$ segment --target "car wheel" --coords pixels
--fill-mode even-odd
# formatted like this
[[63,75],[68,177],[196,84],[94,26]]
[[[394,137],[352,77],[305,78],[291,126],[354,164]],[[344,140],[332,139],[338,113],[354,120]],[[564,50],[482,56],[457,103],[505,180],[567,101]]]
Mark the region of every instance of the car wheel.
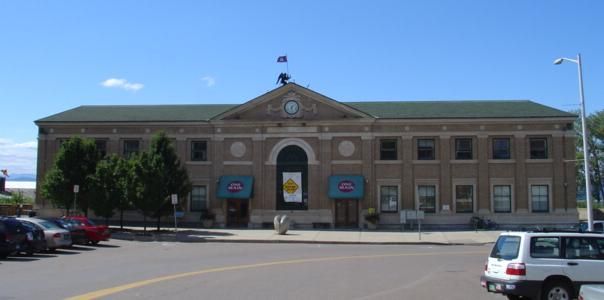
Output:
[[91,241],[89,242],[93,245],[97,245],[99,243],[98,239],[97,241]]
[[568,283],[561,281],[556,280],[552,281],[545,285],[542,296],[542,300],[569,300],[573,299],[573,293],[572,289]]

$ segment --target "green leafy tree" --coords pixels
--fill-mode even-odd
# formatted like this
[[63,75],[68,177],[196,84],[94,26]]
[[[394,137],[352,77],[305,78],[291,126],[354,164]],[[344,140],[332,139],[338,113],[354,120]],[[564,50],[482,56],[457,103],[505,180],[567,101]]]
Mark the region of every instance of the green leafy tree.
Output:
[[134,205],[144,214],[145,228],[146,231],[146,217],[154,217],[157,221],[157,230],[160,230],[160,222],[162,216],[170,213],[170,194],[177,194],[180,200],[190,193],[191,187],[187,172],[177,156],[171,142],[163,131],[153,137],[150,150],[142,153],[135,159],[134,168],[134,176],[136,183],[136,196],[134,200]]
[[45,177],[42,187],[42,192],[43,196],[48,198],[56,205],[61,208],[65,208],[68,215],[69,210],[73,208],[74,196],[73,189],[74,185],[79,185],[79,192],[77,196],[77,206],[87,215],[92,186],[97,163],[100,159],[100,155],[96,148],[94,140],[90,139],[83,139],[79,137],[73,137],[62,144],[55,158],[54,164]]
[[90,208],[99,216],[104,217],[107,226],[110,219],[115,213],[115,209],[120,207],[120,203],[126,202],[126,198],[127,162],[119,156],[112,154],[99,162],[96,169],[95,175],[93,178],[94,197],[90,204]]
[[[591,192],[593,197],[601,201],[604,194],[604,184],[603,180],[604,166],[604,111],[600,111],[590,115],[586,119],[589,139],[587,141],[589,148],[588,159],[591,169],[590,175],[592,188]],[[584,190],[585,182],[584,165],[583,140],[581,122],[579,118],[575,122],[575,127],[577,139],[576,147],[577,171],[577,186]],[[572,111],[579,116],[579,111]]]

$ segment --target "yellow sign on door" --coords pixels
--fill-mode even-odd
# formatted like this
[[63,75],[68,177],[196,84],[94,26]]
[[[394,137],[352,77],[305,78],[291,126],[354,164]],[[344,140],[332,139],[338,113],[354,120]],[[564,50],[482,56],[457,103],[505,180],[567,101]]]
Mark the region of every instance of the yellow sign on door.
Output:
[[298,189],[299,187],[297,183],[296,185],[296,182],[290,178],[283,184],[283,190],[289,194],[291,194],[295,193]]

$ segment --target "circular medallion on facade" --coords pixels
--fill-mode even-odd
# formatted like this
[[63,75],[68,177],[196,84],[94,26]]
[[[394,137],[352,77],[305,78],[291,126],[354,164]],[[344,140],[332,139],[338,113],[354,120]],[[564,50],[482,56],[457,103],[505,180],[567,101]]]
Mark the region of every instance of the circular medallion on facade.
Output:
[[231,154],[235,157],[240,158],[244,156],[246,152],[246,147],[244,143],[240,142],[235,142],[233,143],[232,143],[230,148]]
[[231,193],[237,193],[243,190],[244,186],[244,184],[240,181],[233,181],[227,184],[227,191]]
[[350,141],[346,140],[339,143],[338,148],[339,154],[345,157],[349,157],[353,155],[355,151],[355,147],[353,143]]
[[338,183],[338,190],[341,192],[346,193],[351,192],[355,190],[355,186],[354,182],[348,180],[344,180]]

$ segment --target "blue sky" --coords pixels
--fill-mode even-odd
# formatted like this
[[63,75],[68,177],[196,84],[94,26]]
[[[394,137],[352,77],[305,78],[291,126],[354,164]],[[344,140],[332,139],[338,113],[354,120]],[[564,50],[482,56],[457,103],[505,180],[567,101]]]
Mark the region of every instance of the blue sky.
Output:
[[0,132],[0,168],[8,168],[14,173],[33,173],[35,169],[35,152],[37,133],[34,120],[81,105],[98,104],[242,103],[274,88],[277,75],[284,70],[285,65],[275,63],[279,55],[288,54],[290,72],[295,82],[340,101],[402,100],[529,99],[564,110],[578,109],[578,89],[576,65],[569,63],[554,67],[553,60],[559,56],[573,57],[579,52],[583,55],[586,99],[588,113],[604,109],[604,17],[604,1],[334,1],[194,1],[106,1],[1,1],[0,9],[0,101],[5,122]]

